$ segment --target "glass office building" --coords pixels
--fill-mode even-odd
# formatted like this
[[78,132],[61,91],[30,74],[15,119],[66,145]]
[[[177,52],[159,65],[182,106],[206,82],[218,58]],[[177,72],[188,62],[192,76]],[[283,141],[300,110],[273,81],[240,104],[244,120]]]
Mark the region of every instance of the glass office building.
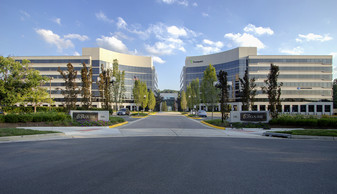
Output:
[[[153,91],[157,91],[157,75],[151,57],[123,54],[100,48],[82,48],[82,56],[45,56],[37,57],[33,56],[23,57],[12,57],[18,61],[22,61],[24,58],[30,60],[32,68],[39,70],[41,75],[53,78],[50,82],[46,83],[44,87],[48,88],[48,94],[51,88],[51,96],[54,100],[56,106],[63,106],[64,100],[61,90],[65,88],[65,84],[59,72],[57,71],[59,66],[63,70],[67,69],[67,64],[71,63],[77,72],[78,70],[76,82],[81,87],[81,76],[80,71],[83,66],[82,63],[86,63],[87,67],[92,67],[93,71],[91,91],[92,92],[93,104],[94,107],[101,107],[103,103],[99,91],[98,86],[96,83],[101,72],[101,64],[106,69],[112,68],[113,60],[117,59],[119,64],[119,71],[125,71],[125,87],[126,89],[125,98],[119,107],[126,107],[132,109],[136,108],[133,102],[132,90],[135,78],[145,82],[147,84],[147,88]],[[81,106],[81,97],[79,94],[77,106]],[[44,106],[49,106],[48,104],[44,104]]]
[[[253,110],[268,110],[268,102],[267,95],[262,93],[262,88],[269,72],[271,64],[279,66],[279,73],[278,81],[283,83],[281,89],[282,113],[307,114],[319,115],[324,114],[332,114],[333,110],[332,101],[332,56],[328,55],[325,56],[319,55],[302,56],[298,55],[257,55],[257,48],[253,47],[240,47],[235,49],[215,54],[199,56],[187,57],[181,75],[181,90],[186,90],[187,85],[194,79],[198,78],[202,81],[203,72],[209,64],[213,65],[218,73],[221,69],[228,73],[228,79],[230,87],[230,102],[233,110],[241,110],[242,106],[240,94],[241,87],[239,79],[243,77],[246,69],[248,68],[249,78],[255,78],[257,87],[257,93],[255,105]],[[203,104],[199,108],[205,108]]]

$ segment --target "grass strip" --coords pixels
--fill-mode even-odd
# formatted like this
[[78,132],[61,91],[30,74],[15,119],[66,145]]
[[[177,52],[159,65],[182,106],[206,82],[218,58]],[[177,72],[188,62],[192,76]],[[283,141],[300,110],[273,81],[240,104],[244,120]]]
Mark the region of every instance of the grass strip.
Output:
[[228,126],[228,122],[226,121],[223,122],[223,124],[221,119],[214,119],[212,120],[203,120],[206,122],[213,125],[221,127],[227,127]]
[[330,136],[337,137],[337,130],[318,129],[307,129],[305,130],[299,130],[283,131],[274,131],[277,133],[282,133],[294,135],[301,135],[318,136]]
[[43,131],[27,129],[15,128],[0,128],[0,137],[10,136],[14,136],[31,135],[42,134],[55,133],[59,133],[61,132],[53,131]]

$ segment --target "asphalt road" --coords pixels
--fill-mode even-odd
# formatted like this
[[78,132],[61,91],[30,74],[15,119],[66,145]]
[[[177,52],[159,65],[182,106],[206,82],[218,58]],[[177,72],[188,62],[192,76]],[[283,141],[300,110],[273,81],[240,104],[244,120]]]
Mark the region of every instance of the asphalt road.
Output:
[[154,115],[148,117],[139,121],[137,121],[128,125],[123,126],[118,128],[123,129],[133,129],[142,128],[146,129],[151,128],[156,128],[158,129],[163,128],[188,129],[201,129],[210,128],[205,125],[203,125],[199,122],[196,122],[191,119],[190,119],[178,112],[161,112]]
[[124,193],[246,193],[337,193],[337,143],[332,141],[291,140],[285,139],[256,139],[222,138],[172,137],[120,137],[116,138],[78,139],[0,144],[0,193]]

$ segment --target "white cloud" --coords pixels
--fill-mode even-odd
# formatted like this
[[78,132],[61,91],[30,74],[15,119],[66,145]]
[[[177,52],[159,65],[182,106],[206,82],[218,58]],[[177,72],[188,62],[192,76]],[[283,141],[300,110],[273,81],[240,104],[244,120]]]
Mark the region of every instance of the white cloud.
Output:
[[123,18],[119,17],[118,16],[118,20],[117,24],[116,24],[118,29],[125,29],[127,25],[127,24]]
[[167,29],[168,33],[172,35],[177,37],[182,36],[187,36],[187,33],[185,29],[183,28],[179,28],[176,26],[171,26],[167,27]]
[[310,33],[306,35],[299,34],[298,37],[297,39],[296,37],[296,42],[300,42],[307,41],[307,42],[312,41],[318,41],[323,42],[328,41],[333,39],[332,37],[327,34],[324,35],[324,36],[316,34]]
[[163,42],[157,42],[152,46],[146,44],[145,47],[146,51],[150,53],[150,54],[157,55],[169,55],[173,54],[174,49],[176,49],[175,45],[171,43]]
[[203,17],[209,17],[209,14],[208,14],[204,12],[202,14]]
[[63,49],[72,48],[74,47],[74,45],[71,40],[69,40],[62,38],[58,35],[54,33],[50,30],[42,29],[37,29],[36,31],[44,40],[45,41],[50,44],[56,46],[59,52],[61,52]]
[[155,56],[152,57],[153,61],[153,62],[161,64],[163,64],[167,61],[165,61],[159,57]]
[[100,37],[102,38],[97,38],[96,41],[98,46],[111,50],[124,53],[128,53],[128,50],[125,44],[120,40],[117,37],[113,36],[109,37],[103,36]]
[[21,17],[19,18],[23,21],[31,17],[31,15],[25,11],[21,10],[20,11]]
[[299,47],[296,47],[292,49],[280,49],[278,50],[282,53],[293,55],[299,55],[303,53],[304,51],[304,49],[303,48],[298,46]]
[[183,52],[186,52],[186,49],[184,47],[181,47],[177,49],[181,51]]
[[195,1],[192,5],[193,7],[197,7],[198,5]]
[[99,20],[104,21],[110,23],[115,22],[113,20],[108,18],[101,10],[100,12],[95,14],[96,18]]
[[59,18],[55,18],[53,19],[51,20],[59,25],[61,25],[61,19]]
[[73,34],[67,34],[69,35],[65,35],[64,38],[69,39],[77,39],[81,41],[84,41],[89,39],[89,37],[85,35]]
[[258,47],[256,48],[261,49],[265,48],[265,46],[259,39],[254,36],[250,34],[244,33],[245,34],[236,33],[238,34],[228,33],[223,37],[231,39],[237,46],[246,47]]
[[203,44],[197,44],[196,46],[197,48],[202,50],[203,54],[209,54],[219,52],[221,51],[221,48],[225,45],[220,41],[214,42],[210,40],[206,39],[204,39],[203,42]]
[[76,50],[73,55],[76,56],[80,56],[80,52],[79,54]]
[[161,0],[161,2],[168,4],[176,4],[174,3],[181,5],[186,6],[190,5],[189,4],[187,0]]
[[269,35],[273,35],[274,33],[274,31],[269,27],[256,27],[256,26],[252,24],[248,24],[244,29],[245,32],[252,32],[258,35],[263,35],[265,34]]

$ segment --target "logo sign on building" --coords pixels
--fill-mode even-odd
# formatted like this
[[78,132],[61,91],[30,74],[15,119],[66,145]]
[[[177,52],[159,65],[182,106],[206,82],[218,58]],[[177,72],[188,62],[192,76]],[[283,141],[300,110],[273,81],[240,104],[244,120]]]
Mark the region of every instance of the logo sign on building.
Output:
[[267,121],[267,113],[265,112],[241,112],[240,115],[240,120],[243,121],[249,121],[258,122]]
[[98,112],[73,112],[73,116],[72,114],[74,120],[79,121],[97,121],[98,119]]

